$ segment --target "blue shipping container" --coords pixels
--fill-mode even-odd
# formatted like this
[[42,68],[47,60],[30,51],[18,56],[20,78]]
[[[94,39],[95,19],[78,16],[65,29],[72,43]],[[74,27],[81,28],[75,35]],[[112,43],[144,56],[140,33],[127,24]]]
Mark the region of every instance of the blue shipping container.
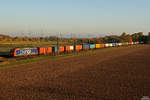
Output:
[[115,43],[116,46],[119,46],[119,43]]
[[95,44],[90,44],[90,49],[94,49],[95,48]]
[[83,44],[83,50],[88,50],[90,48],[89,44],[85,44],[84,46]]

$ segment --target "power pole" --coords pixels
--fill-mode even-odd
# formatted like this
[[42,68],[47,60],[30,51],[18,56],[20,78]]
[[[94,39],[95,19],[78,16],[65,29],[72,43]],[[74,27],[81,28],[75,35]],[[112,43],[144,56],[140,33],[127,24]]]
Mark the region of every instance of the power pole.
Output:
[[59,44],[59,38],[57,34],[57,48]]

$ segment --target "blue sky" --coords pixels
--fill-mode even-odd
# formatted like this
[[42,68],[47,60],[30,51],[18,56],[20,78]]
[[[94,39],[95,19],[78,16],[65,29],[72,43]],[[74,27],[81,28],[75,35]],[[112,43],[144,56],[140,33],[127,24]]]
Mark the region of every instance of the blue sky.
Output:
[[60,33],[58,32],[65,33],[78,33],[84,34],[88,33],[99,34],[109,34],[107,33],[119,34],[122,32],[132,33],[141,31],[146,33],[150,31],[150,8],[149,3],[150,5],[150,0],[0,0],[0,32],[19,33],[26,33],[30,32],[43,33]]

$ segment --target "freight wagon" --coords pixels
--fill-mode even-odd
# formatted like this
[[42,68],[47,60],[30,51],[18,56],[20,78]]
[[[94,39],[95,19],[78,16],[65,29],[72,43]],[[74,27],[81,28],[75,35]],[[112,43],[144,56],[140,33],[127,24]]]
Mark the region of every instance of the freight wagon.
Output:
[[101,48],[104,48],[105,46],[105,44],[101,44]]
[[52,49],[53,54],[56,53],[54,54],[64,53],[65,51],[65,46],[53,46]]
[[96,49],[101,48],[101,44],[96,44]]
[[90,45],[88,44],[84,44],[83,46],[83,50],[89,50],[90,49]]
[[90,45],[90,49],[95,49],[95,44],[88,44]]
[[107,43],[106,42],[105,47],[109,47],[109,44]]
[[68,46],[64,46],[66,47],[64,48],[66,53],[68,53],[74,51],[74,46],[72,46],[66,45]]
[[118,45],[119,47],[119,43],[115,43],[116,48]]
[[53,54],[54,53],[58,53],[59,51],[59,47],[57,46],[53,46],[52,49]]
[[52,53],[52,47],[38,47],[38,54],[41,55],[47,55]]
[[129,42],[129,45],[132,45],[133,43],[134,42]]
[[75,51],[81,51],[83,49],[82,46],[83,45],[75,45],[74,48]]
[[136,44],[139,44],[139,42],[136,42]]
[[122,43],[118,43],[118,46],[122,46]]
[[59,53],[64,53],[65,51],[65,46],[59,46]]
[[111,47],[113,46],[112,43],[109,43],[108,46]]
[[74,51],[74,46],[70,46],[70,50],[73,51]]

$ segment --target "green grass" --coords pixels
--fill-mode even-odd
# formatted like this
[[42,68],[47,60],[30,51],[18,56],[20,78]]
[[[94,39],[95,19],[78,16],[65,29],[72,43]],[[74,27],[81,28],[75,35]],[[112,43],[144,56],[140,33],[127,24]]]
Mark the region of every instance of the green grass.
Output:
[[[21,42],[17,43],[19,42],[7,43],[0,43],[0,52],[9,52],[11,48],[13,48],[20,47],[18,48],[27,47],[43,47],[57,45],[57,42],[55,41],[50,41],[48,42]],[[59,45],[65,45],[68,43],[63,42],[59,42]]]
[[[40,56],[39,58],[39,56],[31,58],[29,58],[21,60],[10,59],[4,58],[5,59],[1,58],[0,60],[3,61],[4,59],[4,62],[0,62],[0,67],[3,68],[17,66],[21,65],[26,64],[37,62],[45,60],[58,58],[63,57],[76,56],[94,54],[101,52],[102,53],[103,52],[107,52],[108,51],[120,49],[125,48],[134,47],[132,46],[123,46],[121,47],[106,48],[103,48],[95,50],[91,50],[78,52],[71,53],[67,54],[63,54],[54,56]],[[141,46],[139,45],[133,45],[136,46]]]
[[10,47],[0,47],[0,52],[9,52],[10,51]]

